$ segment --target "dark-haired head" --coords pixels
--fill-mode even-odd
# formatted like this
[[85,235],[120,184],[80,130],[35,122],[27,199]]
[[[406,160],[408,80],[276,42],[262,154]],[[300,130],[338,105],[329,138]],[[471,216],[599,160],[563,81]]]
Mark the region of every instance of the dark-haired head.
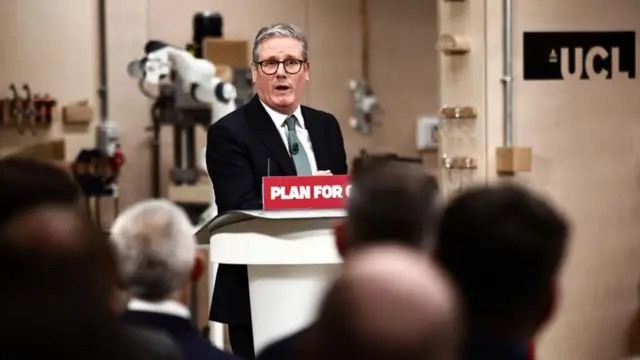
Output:
[[467,306],[467,315],[472,331],[498,331],[530,337],[550,316],[554,306],[556,277],[565,254],[569,232],[569,225],[563,216],[547,202],[524,188],[512,185],[470,189],[453,200],[444,212],[439,230],[436,255],[444,268],[448,270],[459,286]]
[[78,187],[70,175],[60,168],[48,163],[21,157],[9,157],[0,160],[0,205],[0,224],[13,216],[41,205],[49,204],[60,205],[74,205],[79,202],[81,195]]

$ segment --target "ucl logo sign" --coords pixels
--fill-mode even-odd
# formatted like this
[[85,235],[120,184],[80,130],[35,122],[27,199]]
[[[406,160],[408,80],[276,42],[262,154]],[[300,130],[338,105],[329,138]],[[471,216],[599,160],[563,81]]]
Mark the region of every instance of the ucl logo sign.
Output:
[[635,32],[627,31],[624,32],[524,32],[524,51],[523,55],[524,67],[524,80],[584,80],[607,79],[636,79],[636,45]]

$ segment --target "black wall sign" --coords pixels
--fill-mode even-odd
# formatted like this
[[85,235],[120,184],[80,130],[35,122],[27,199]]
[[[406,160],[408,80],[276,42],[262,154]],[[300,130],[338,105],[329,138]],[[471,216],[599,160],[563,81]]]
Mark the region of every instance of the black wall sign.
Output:
[[524,32],[524,80],[558,80],[579,79],[583,80],[596,79],[636,79],[636,47],[635,32],[629,31],[625,32]]

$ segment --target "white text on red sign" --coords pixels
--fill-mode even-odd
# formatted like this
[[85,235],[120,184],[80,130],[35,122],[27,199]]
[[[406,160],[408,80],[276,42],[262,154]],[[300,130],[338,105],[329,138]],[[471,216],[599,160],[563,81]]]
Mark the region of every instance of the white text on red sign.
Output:
[[340,185],[318,185],[310,186],[274,186],[270,188],[270,199],[293,200],[316,199],[338,199],[346,197],[349,197],[351,185],[344,187]]

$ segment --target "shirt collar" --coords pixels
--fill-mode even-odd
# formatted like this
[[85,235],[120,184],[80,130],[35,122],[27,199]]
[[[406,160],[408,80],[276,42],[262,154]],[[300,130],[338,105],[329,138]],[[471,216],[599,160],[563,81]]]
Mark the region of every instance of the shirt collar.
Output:
[[[278,112],[269,107],[265,103],[260,100],[261,103],[271,118],[274,122],[277,128],[279,128],[283,126],[285,119],[290,115],[285,115]],[[304,129],[305,127],[304,119],[303,119],[300,106],[298,106],[292,115],[293,115],[297,118],[299,126]]]
[[174,300],[167,300],[156,302],[151,302],[134,298],[129,301],[126,308],[130,311],[151,312],[169,315],[190,319],[191,317],[190,310],[183,304]]

